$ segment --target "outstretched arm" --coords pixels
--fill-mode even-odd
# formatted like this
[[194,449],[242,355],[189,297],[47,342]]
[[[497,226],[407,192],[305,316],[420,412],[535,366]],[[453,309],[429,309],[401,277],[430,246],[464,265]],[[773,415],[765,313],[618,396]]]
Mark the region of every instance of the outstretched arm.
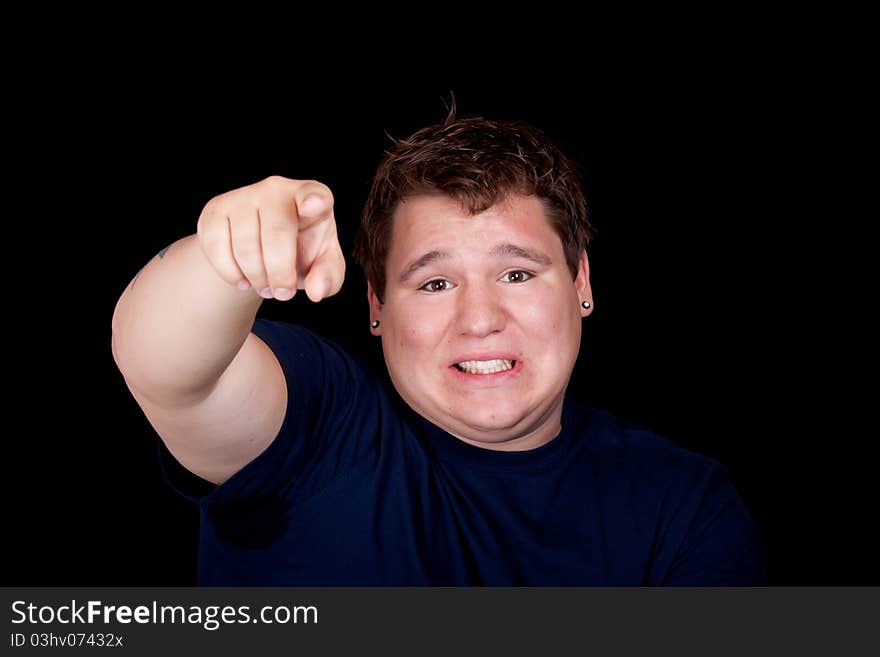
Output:
[[314,302],[340,291],[346,266],[338,243],[331,190],[319,183],[274,177],[227,193],[208,201],[199,219],[197,233],[177,241],[148,263],[122,293],[112,319],[112,348],[114,359],[133,395],[170,450],[188,469],[214,482],[223,481],[265,449],[280,429],[286,407],[286,386],[275,355],[250,331],[263,298],[289,299],[302,288]]

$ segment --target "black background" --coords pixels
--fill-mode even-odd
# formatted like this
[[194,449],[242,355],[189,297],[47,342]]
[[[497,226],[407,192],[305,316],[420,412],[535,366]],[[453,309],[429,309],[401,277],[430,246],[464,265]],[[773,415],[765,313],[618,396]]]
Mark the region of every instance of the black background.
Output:
[[[510,66],[501,77],[486,58],[471,61],[468,75],[392,71],[379,60],[360,72],[307,74],[292,61],[278,61],[287,74],[270,77],[241,67],[214,76],[202,62],[158,69],[146,64],[111,67],[109,55],[66,62],[31,77],[20,97],[23,120],[9,126],[8,139],[21,145],[10,245],[32,255],[9,272],[10,303],[15,307],[7,350],[26,364],[15,373],[5,467],[8,500],[6,585],[187,585],[194,584],[198,509],[165,486],[156,461],[156,436],[125,387],[110,353],[110,321],[119,295],[139,269],[162,248],[195,230],[200,209],[212,196],[273,174],[322,180],[334,190],[341,243],[347,256],[371,177],[390,135],[401,137],[444,118],[451,91],[461,114],[526,120],[540,126],[580,163],[597,236],[589,252],[596,309],[584,323],[583,344],[569,395],[639,422],[687,448],[721,460],[761,529],[774,585],[854,585],[879,583],[868,532],[874,525],[864,432],[834,417],[837,405],[849,403],[828,368],[837,341],[828,338],[835,314],[821,269],[828,266],[820,252],[828,218],[803,199],[816,196],[824,179],[804,176],[817,161],[805,133],[808,122],[788,68],[703,43],[700,50],[660,42],[631,53],[632,43],[608,48],[603,57],[576,59],[539,71]],[[379,348],[369,334],[363,273],[350,259],[343,293],[316,305],[300,293],[291,303],[265,302],[259,316],[305,324],[326,335],[347,335],[363,350]]]

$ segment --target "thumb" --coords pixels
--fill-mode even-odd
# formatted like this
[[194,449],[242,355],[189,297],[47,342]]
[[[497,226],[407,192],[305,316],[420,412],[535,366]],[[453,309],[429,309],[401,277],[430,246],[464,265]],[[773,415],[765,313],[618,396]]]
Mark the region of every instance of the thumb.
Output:
[[310,193],[297,203],[297,212],[300,219],[307,220],[313,220],[321,218],[327,213],[330,208],[330,204],[327,198],[317,193]]

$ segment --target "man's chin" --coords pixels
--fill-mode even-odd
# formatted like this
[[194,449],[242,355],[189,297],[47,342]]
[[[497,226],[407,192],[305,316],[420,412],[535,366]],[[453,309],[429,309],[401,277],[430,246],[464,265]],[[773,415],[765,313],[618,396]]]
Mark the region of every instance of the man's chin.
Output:
[[541,419],[535,416],[537,409],[521,400],[515,404],[510,400],[497,400],[491,403],[466,400],[448,406],[448,400],[440,399],[429,405],[419,406],[410,403],[411,407],[428,420],[445,431],[469,443],[490,444],[514,440],[534,432]]
[[498,442],[507,440],[521,433],[526,423],[526,412],[522,409],[513,409],[502,411],[495,410],[488,412],[485,408],[467,412],[463,412],[454,416],[455,425],[460,428],[465,437],[470,437],[481,442]]
[[466,442],[479,446],[505,450],[531,449],[553,439],[559,430],[559,416],[561,409],[554,415],[554,406],[546,409],[541,405],[533,406],[526,403],[514,404],[501,403],[492,406],[474,405],[462,405],[446,416],[447,431]]

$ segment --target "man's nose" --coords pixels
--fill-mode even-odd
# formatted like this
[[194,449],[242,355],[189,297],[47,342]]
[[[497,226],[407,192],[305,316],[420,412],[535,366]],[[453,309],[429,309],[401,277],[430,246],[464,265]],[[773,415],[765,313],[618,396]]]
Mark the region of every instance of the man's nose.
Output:
[[501,296],[501,291],[490,283],[467,283],[457,300],[457,323],[461,333],[479,337],[484,337],[505,327],[507,316]]

